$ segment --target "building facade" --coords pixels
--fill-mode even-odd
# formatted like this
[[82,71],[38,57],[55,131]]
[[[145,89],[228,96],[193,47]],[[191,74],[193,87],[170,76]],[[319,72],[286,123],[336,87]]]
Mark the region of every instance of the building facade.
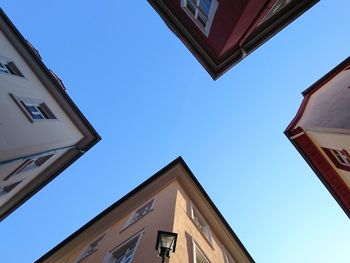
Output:
[[69,97],[61,80],[50,70],[44,65],[38,52],[18,31],[3,11],[0,11],[0,136],[0,221],[44,186],[95,144],[99,141],[100,137]]
[[348,216],[350,217],[350,88],[350,57],[349,57],[305,91],[303,93],[304,98],[296,116],[287,128],[285,133],[290,140],[304,158],[315,172]]
[[320,0],[148,0],[149,2],[167,24],[172,31],[178,36],[214,79],[216,79],[278,32]]
[[170,262],[177,263],[191,262],[196,263],[232,263],[255,262],[252,258],[194,176],[181,157],[179,157],[103,212],[35,262],[78,263],[78,262],[91,263],[101,262],[106,263],[126,263],[161,262],[155,247],[158,230],[178,233],[175,253],[170,254]]

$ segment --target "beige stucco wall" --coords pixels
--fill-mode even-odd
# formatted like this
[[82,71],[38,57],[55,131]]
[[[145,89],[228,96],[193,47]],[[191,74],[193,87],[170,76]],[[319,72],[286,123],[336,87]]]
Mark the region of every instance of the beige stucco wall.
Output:
[[338,150],[345,150],[350,153],[350,134],[342,133],[344,134],[331,132],[332,131],[326,132],[312,131],[308,130],[307,134],[317,146],[319,150],[323,153],[325,157],[338,173],[340,176],[350,189],[350,172],[337,168],[333,163],[327,156],[321,148],[322,147]]
[[174,223],[174,232],[178,233],[177,251],[172,256],[171,262],[178,263],[186,263],[184,262],[193,263],[194,261],[194,249],[193,242],[196,242],[201,249],[212,263],[224,263],[223,246],[217,236],[212,227],[210,227],[211,230],[212,242],[210,243],[197,227],[191,218],[191,207],[192,202],[208,223],[210,214],[207,214],[199,210],[203,204],[196,204],[188,195],[178,183],[178,193],[176,203],[176,215]]
[[[49,260],[45,262],[57,262],[74,263],[79,257],[85,249],[87,245],[91,243],[102,234],[105,233],[104,237],[98,248],[99,249],[84,260],[84,263],[91,263],[102,262],[108,252],[138,232],[144,230],[139,244],[133,259],[133,262],[159,262],[155,248],[156,239],[158,230],[168,231],[172,231],[173,222],[175,207],[175,202],[177,193],[176,184],[172,183],[163,189],[161,189],[159,193],[149,195],[141,203],[130,204],[130,208],[127,213],[120,215],[120,219],[110,226],[109,226],[107,231],[93,232],[89,239],[80,240],[79,244],[73,248],[62,257],[58,259]],[[155,201],[152,212],[150,212],[141,219],[126,228],[125,225],[134,210],[145,202],[151,199],[153,197],[155,197]]]
[[[0,57],[8,58],[13,61],[23,74],[25,78],[20,77],[0,72],[0,161],[2,161],[51,149],[76,144],[83,136],[71,121],[55,100],[50,94],[47,89],[12,45],[2,31],[0,31]],[[57,120],[48,120],[40,122],[31,123],[9,95],[11,93],[20,97],[25,97],[43,100],[48,106],[57,118]]]
[[312,95],[306,107],[303,115],[296,126],[307,127],[341,128],[350,128],[350,78],[350,70],[345,70],[340,73],[313,94]]
[[[81,262],[88,263],[94,263],[98,262],[105,263],[104,259],[109,252],[140,231],[144,231],[132,262],[136,263],[161,262],[155,247],[157,231],[160,230],[178,233],[178,238],[175,253],[170,254],[170,263],[194,263],[194,241],[212,263],[228,263],[225,259],[225,253],[229,252],[237,263],[247,263],[251,261],[220,219],[208,200],[202,193],[194,181],[186,174],[188,172],[179,165],[165,173],[155,181],[135,193],[116,207],[63,246],[42,263],[75,263],[86,248],[90,244],[104,233],[105,235],[97,250]],[[191,219],[191,208],[192,202],[210,226],[212,240],[210,243]],[[153,196],[156,200],[152,211],[125,229],[125,224],[136,209],[150,200]]]

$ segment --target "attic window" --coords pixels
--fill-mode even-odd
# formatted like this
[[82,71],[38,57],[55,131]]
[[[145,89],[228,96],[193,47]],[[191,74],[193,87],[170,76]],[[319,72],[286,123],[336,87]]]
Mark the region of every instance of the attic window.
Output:
[[225,256],[225,263],[236,263],[236,262],[230,254],[229,254],[226,250],[224,254]]
[[126,227],[136,222],[145,216],[150,212],[153,210],[154,203],[154,199],[151,200],[145,203],[134,211],[131,215],[125,227]]
[[218,7],[218,1],[216,0],[181,0],[181,5],[184,10],[185,10],[186,14],[190,17],[206,36],[208,36],[213,20],[216,11]]
[[346,150],[342,149],[342,150],[326,148],[322,148],[327,155],[331,160],[336,167],[343,170],[350,172],[350,156],[348,152]]
[[263,23],[269,19],[274,15],[277,13],[290,3],[293,1],[291,0],[277,0],[276,2],[265,16],[261,21],[259,24],[259,25]]
[[7,60],[1,59],[0,62],[0,72],[3,73],[9,74],[17,76],[24,77],[20,70],[17,67],[14,62]]
[[53,154],[49,154],[51,155],[47,155],[34,158],[29,158],[27,159],[15,169],[12,173],[7,176],[4,180],[8,180],[11,176],[21,173],[29,171],[35,169],[39,167],[46,162],[49,158],[53,156]]
[[348,153],[347,154],[346,150],[335,150],[331,149],[331,151],[337,159],[339,163],[339,164],[344,165],[350,167],[350,157]]
[[77,263],[79,263],[83,261],[86,258],[92,254],[96,251],[99,245],[104,237],[104,234],[98,238],[87,246],[83,253],[82,253],[77,261]]
[[0,186],[0,196],[4,195],[12,191],[17,185],[21,183],[21,181],[14,183],[4,186]]

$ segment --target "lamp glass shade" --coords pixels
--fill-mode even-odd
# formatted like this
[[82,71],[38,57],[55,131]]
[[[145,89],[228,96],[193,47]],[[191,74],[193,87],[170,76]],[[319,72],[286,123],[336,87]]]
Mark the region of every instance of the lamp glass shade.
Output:
[[166,250],[174,252],[175,250],[177,237],[177,233],[168,232],[162,231],[158,231],[157,242],[156,247],[157,251],[159,249],[166,249]]

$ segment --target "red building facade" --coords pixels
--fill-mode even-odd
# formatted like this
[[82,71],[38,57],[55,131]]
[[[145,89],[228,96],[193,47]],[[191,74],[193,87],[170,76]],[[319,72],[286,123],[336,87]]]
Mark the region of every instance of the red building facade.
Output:
[[350,217],[350,114],[350,57],[349,57],[305,91],[303,93],[304,99],[295,117],[286,130],[285,133],[292,143],[315,172],[348,216]]
[[216,79],[267,40],[282,29],[315,4],[319,0],[148,0],[163,19],[174,32],[184,43],[214,79]]

